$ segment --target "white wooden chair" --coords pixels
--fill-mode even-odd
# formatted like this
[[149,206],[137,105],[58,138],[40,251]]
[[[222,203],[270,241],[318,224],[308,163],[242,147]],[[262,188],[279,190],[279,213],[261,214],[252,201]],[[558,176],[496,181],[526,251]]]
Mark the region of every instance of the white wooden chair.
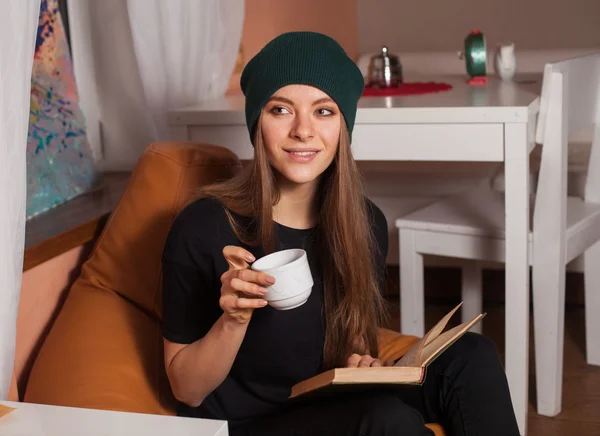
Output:
[[[562,388],[565,290],[565,264],[584,253],[586,346],[587,362],[600,366],[600,124],[600,52],[546,65],[544,72],[540,112],[537,125],[536,141],[542,145],[542,157],[536,193],[532,197],[532,228],[528,236],[531,255],[537,388],[537,410],[541,415],[554,416],[561,411]],[[505,262],[504,229],[504,195],[486,185],[464,194],[436,202],[397,220],[400,246],[401,331],[406,334],[422,335],[424,331],[423,255],[436,255],[464,259],[462,293],[463,301],[463,318],[470,318],[481,311],[481,261]],[[567,158],[568,134],[595,125],[584,198],[567,197]],[[515,312],[513,308],[506,306],[507,313]],[[521,352],[512,354],[516,358]]]

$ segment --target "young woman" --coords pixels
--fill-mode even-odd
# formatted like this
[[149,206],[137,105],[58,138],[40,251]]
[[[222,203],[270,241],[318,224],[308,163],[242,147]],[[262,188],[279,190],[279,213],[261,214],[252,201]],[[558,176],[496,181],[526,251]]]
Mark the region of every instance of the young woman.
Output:
[[[231,435],[431,435],[424,422],[440,421],[451,435],[517,436],[518,432],[504,373],[493,344],[481,335],[467,334],[430,365],[424,385],[310,401],[288,402],[289,389],[296,383],[329,368],[344,366],[379,366],[376,332],[385,314],[382,292],[387,247],[387,222],[381,211],[366,199],[350,147],[356,109],[365,83],[359,69],[334,40],[316,32],[291,32],[273,39],[247,64],[240,82],[246,98],[246,119],[256,157],[239,177],[202,189],[197,198],[184,208],[172,226],[163,254],[164,277],[163,330],[166,369],[174,395],[180,403],[179,415],[228,420]],[[303,248],[307,251],[315,285],[307,302],[294,310],[277,311],[262,298],[274,278],[248,268],[253,261],[270,252],[287,248]]]

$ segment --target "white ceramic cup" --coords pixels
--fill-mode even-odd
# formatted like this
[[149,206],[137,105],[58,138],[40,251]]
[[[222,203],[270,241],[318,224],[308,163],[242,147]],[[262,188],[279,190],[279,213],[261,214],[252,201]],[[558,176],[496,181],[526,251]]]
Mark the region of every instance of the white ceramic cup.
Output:
[[257,260],[252,264],[251,268],[256,271],[264,272],[275,277],[275,284],[267,288],[267,292],[264,298],[273,308],[280,310],[287,310],[297,308],[307,301],[311,293],[314,284],[307,257],[305,250],[299,249],[289,249],[272,253]]

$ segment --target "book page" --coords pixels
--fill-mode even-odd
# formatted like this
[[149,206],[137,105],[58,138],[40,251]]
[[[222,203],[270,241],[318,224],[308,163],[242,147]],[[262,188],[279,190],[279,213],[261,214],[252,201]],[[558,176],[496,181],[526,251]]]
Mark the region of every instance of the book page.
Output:
[[421,367],[421,359],[422,351],[429,336],[431,332],[429,332],[412,347],[394,366],[397,367]]
[[429,339],[425,343],[426,346],[428,344],[438,337],[441,332],[445,329],[449,321],[456,312],[462,305],[463,303],[461,302],[453,309],[442,318],[431,330],[432,334],[427,336]]
[[480,321],[486,314],[481,314],[470,321],[465,322],[447,331],[440,335],[425,346],[422,353],[422,358],[423,366],[427,366],[432,360],[440,354],[448,347],[451,345],[465,333],[476,323]]
[[419,341],[394,365],[397,366],[404,366],[409,367],[422,366],[424,360],[422,356],[424,348],[436,338],[444,329],[454,314],[462,304],[462,302],[447,314]]

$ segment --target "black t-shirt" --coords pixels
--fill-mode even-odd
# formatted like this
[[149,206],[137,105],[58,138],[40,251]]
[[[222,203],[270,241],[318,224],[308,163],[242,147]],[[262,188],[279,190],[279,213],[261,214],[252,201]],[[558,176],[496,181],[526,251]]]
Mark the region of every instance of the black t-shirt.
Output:
[[[224,381],[196,409],[180,403],[179,415],[238,421],[277,411],[286,401],[294,384],[321,372],[325,334],[322,279],[314,248],[315,229],[299,230],[276,224],[278,249],[301,248],[306,249],[314,281],[312,292],[307,302],[296,309],[280,311],[268,306],[254,311],[245,336],[230,372]],[[261,247],[250,247],[241,243],[235,235],[220,203],[210,199],[201,199],[187,206],[177,217],[169,233],[163,254],[163,316],[162,333],[167,340],[182,344],[191,343],[203,337],[222,314],[219,303],[222,274],[229,268],[221,252],[226,245],[243,246],[258,259],[266,254]],[[383,285],[387,247],[387,223],[384,215],[373,203],[368,202],[372,226],[377,243],[377,263],[380,267],[380,284]]]

